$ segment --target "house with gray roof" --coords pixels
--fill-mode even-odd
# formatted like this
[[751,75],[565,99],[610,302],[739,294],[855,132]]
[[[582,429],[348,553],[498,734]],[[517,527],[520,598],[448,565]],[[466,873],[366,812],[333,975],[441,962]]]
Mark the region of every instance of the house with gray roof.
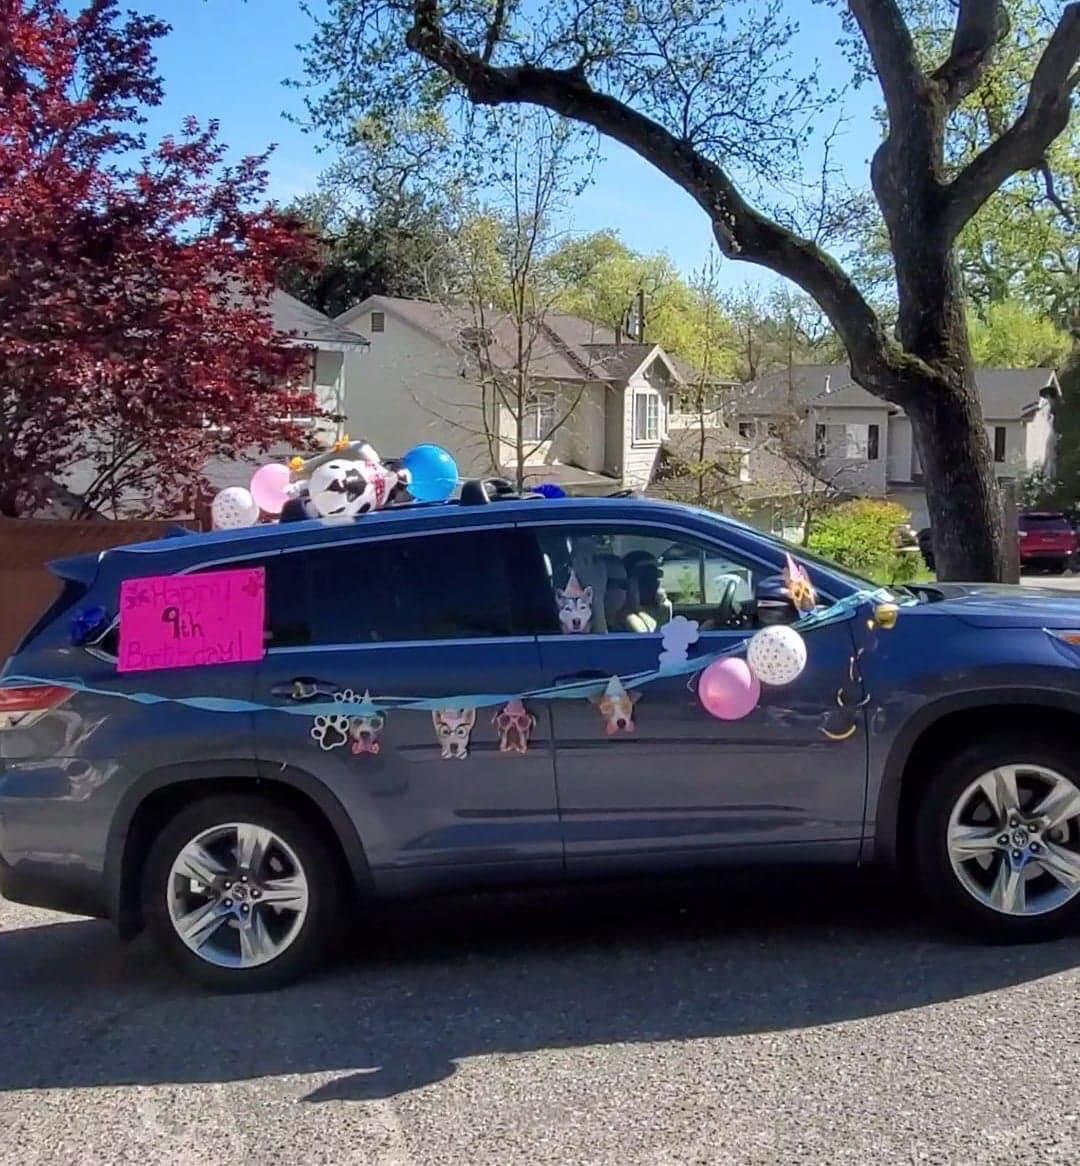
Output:
[[[799,429],[802,441],[819,455],[822,471],[850,494],[893,498],[910,511],[914,525],[927,525],[928,519],[921,467],[913,441],[911,423],[903,411],[856,385],[847,364],[799,365],[770,373],[745,387],[737,399],[738,432],[750,445],[750,474],[760,478],[759,458],[769,455],[769,436],[785,425]],[[1054,370],[978,368],[974,373],[998,477],[1021,479],[1039,468],[1052,473],[1054,456],[1053,402],[1061,395]]]
[[522,415],[522,460],[525,482],[554,481],[579,493],[603,494],[624,488],[642,489],[652,482],[671,421],[691,387],[692,371],[657,345],[626,339],[614,331],[565,314],[547,311],[521,328],[504,312],[374,295],[336,318],[336,325],[360,331],[371,342],[365,356],[364,375],[346,394],[347,430],[354,436],[363,435],[388,456],[426,439],[452,451],[464,476],[503,474],[513,477],[518,462],[517,415]]

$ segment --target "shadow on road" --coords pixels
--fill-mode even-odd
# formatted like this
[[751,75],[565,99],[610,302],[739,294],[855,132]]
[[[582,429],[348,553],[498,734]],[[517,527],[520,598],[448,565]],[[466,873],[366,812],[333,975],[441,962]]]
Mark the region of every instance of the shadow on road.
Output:
[[106,924],[76,921],[0,933],[0,1089],[226,1081],[281,1074],[331,1072],[343,1074],[310,1094],[308,1101],[385,1098],[447,1077],[462,1057],[619,1042],[672,1041],[811,1026],[908,1009],[1000,989],[1080,965],[1080,936],[1036,947],[991,948],[969,945],[941,933],[875,879],[831,874],[782,878],[769,874],[766,886],[733,879],[698,886],[621,884],[583,890],[384,906],[357,920],[347,954],[324,973],[281,993],[244,997],[202,995],[162,964],[144,940],[124,946]]

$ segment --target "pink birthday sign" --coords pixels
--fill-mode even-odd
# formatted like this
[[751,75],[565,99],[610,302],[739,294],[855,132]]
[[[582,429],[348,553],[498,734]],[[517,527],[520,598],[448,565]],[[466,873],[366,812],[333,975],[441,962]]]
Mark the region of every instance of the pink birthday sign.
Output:
[[120,650],[118,668],[120,672],[208,666],[259,660],[264,657],[265,572],[262,567],[182,575],[153,576],[122,581],[120,596]]

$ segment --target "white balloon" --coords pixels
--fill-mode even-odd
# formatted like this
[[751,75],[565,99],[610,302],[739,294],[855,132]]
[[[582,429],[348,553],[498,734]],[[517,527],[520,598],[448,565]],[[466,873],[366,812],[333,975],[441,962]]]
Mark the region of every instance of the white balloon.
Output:
[[212,526],[217,530],[236,529],[253,526],[259,520],[260,510],[248,488],[237,486],[231,486],[223,489],[213,498],[211,505]]
[[747,649],[747,665],[760,682],[767,685],[780,686],[792,683],[804,670],[807,660],[807,650],[805,641],[798,631],[787,625],[777,625],[761,628],[750,640]]

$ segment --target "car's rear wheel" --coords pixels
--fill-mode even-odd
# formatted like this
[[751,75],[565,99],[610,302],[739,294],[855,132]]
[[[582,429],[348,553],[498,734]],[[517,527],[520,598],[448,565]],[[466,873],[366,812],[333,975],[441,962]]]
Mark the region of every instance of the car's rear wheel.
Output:
[[144,916],[163,949],[189,974],[207,987],[228,991],[252,991],[281,987],[312,967],[322,955],[337,911],[334,857],[318,832],[289,809],[257,796],[208,798],[187,808],[166,825],[154,841],[145,867],[143,889]]
[[975,746],[949,760],[932,780],[920,806],[915,825],[914,854],[922,886],[933,904],[953,920],[993,941],[1020,942],[1049,938],[1080,922],[1080,770],[1064,747],[1037,745],[1026,739],[995,738]]

